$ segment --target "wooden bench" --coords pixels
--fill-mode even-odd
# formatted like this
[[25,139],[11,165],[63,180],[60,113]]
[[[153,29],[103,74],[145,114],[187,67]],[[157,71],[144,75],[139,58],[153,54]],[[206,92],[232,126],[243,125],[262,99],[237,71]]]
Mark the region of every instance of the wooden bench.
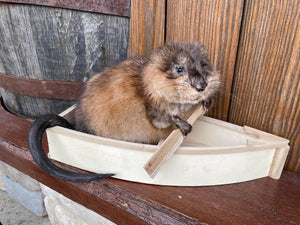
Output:
[[[216,224],[300,224],[300,175],[289,171],[283,171],[281,179],[275,180],[268,178],[259,179],[254,181],[228,185],[208,187],[175,187],[148,185],[124,181],[112,178],[101,181],[85,183],[74,183],[62,181],[52,177],[40,169],[33,161],[27,146],[27,134],[31,125],[31,121],[9,113],[1,105],[0,112],[0,160],[12,166],[72,200],[88,208],[118,224]],[[59,164],[64,167],[70,169],[67,165]],[[48,146],[45,140],[44,147]]]

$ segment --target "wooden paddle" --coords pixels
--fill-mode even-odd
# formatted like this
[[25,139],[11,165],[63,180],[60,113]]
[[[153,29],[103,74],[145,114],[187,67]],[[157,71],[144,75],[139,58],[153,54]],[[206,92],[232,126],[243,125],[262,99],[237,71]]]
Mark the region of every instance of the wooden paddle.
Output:
[[[178,148],[182,143],[184,139],[183,135],[179,129],[177,129],[171,132],[171,133],[159,147],[158,149],[148,161],[145,165],[144,168],[151,178],[155,177],[159,171],[162,165],[165,164]],[[194,111],[188,119],[187,122],[191,124],[191,125],[196,121],[198,117],[204,115],[205,111],[206,111],[203,106],[204,105],[199,105]]]

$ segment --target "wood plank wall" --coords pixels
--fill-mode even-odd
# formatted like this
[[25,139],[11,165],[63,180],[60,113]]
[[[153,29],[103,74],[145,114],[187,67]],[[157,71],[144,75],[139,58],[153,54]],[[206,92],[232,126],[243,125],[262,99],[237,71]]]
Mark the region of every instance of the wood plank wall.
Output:
[[238,51],[237,64],[234,75],[233,94],[237,100],[232,99],[229,115],[229,121],[240,125],[245,124],[289,139],[291,148],[288,161],[286,168],[296,172],[300,172],[300,85],[300,69],[299,62],[300,56],[300,0],[294,0],[285,1],[277,0],[252,0],[250,1],[245,1],[244,18],[241,30],[240,42]]
[[166,41],[187,42],[200,41],[206,45],[211,59],[214,64],[221,73],[223,82],[222,91],[217,97],[216,106],[212,112],[211,110],[209,115],[226,121],[230,98],[230,93],[236,56],[243,6],[243,1],[241,0],[202,1],[196,0],[168,0],[167,5],[166,37]]
[[[21,4],[3,3],[0,2],[0,73],[11,75],[17,77],[42,80],[71,81],[85,81],[93,75],[101,71],[106,67],[127,59],[128,38],[129,30],[129,18],[81,11],[41,6]],[[59,113],[74,103],[73,101],[39,98],[16,94],[4,89],[0,88],[1,94],[7,107],[17,113],[31,117],[49,113]]]
[[[210,116],[241,125],[248,125],[289,139],[291,148],[286,168],[295,172],[300,172],[300,97],[300,72],[299,59],[300,39],[299,22],[300,0],[283,1],[279,0],[222,0],[218,1],[204,0],[166,0],[162,2],[158,0],[147,0],[143,4],[136,0],[131,0],[131,11],[130,34],[134,39],[130,38],[129,51],[131,56],[139,54],[149,54],[153,49],[167,41],[187,42],[196,41],[202,42],[207,46],[211,59],[222,74],[223,84],[214,109],[210,112]],[[161,15],[166,11],[165,17]]]
[[[300,0],[283,1],[279,0],[221,0],[217,1],[205,0],[131,0],[130,27],[128,56],[141,55],[147,55],[153,50],[167,41],[187,42],[199,41],[207,45],[210,56],[217,68],[222,73],[223,85],[215,106],[209,115],[224,120],[238,124],[251,126],[289,139],[291,148],[286,168],[296,172],[300,172],[300,84],[300,31],[299,27],[300,15]],[[0,62],[0,70],[4,64]],[[122,1],[127,6],[127,1]]]
[[130,0],[95,0],[91,1],[81,0],[0,0],[0,2],[15,3],[35,5],[49,6],[52,7],[70,9],[85,11],[101,13],[101,14],[105,14],[128,17],[130,13]]
[[138,55],[149,55],[152,51],[154,49],[164,44],[165,38],[165,6],[166,0],[142,0],[144,1],[136,0],[131,0],[130,28],[129,41],[128,56],[131,57]]

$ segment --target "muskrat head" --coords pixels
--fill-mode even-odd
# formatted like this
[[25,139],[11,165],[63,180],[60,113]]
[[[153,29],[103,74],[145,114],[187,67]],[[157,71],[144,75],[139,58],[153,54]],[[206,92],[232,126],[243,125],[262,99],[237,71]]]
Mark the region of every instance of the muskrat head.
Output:
[[206,48],[202,44],[196,43],[188,44],[170,43],[157,49],[150,57],[150,61],[144,71],[144,75],[145,83],[147,83],[149,94],[154,98],[162,98],[170,103],[189,104],[197,104],[202,101],[205,101],[213,97],[220,85],[220,76],[208,59]]

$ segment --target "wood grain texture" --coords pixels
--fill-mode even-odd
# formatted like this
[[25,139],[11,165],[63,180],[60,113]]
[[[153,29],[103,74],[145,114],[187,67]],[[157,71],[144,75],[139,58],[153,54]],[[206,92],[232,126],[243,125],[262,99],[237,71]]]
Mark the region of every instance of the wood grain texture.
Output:
[[[124,17],[120,17],[62,9],[39,6],[7,4],[5,5],[0,5],[0,72],[15,76],[34,79],[48,80],[76,81],[81,82],[86,81],[92,75],[101,71],[105,67],[119,62],[127,58],[129,19]],[[33,98],[28,96],[16,95],[2,89],[1,92],[6,105],[13,110],[25,115],[34,117],[41,114],[51,113],[58,113],[74,103],[71,101],[63,101],[37,98]]]
[[[0,160],[12,166],[67,197],[118,224],[130,225],[155,224],[247,224],[300,224],[300,210],[299,206],[300,196],[300,175],[285,170],[280,180],[265,178],[238,184],[207,187],[173,187],[141,184],[114,179],[107,179],[103,181],[95,181],[87,183],[76,183],[61,181],[47,174],[34,164],[27,145],[27,133],[31,122],[8,113],[0,106]],[[64,169],[72,169],[65,165]]]
[[0,86],[6,90],[12,92],[16,94],[42,98],[58,99],[75,100],[79,97],[80,92],[83,87],[85,83],[83,82],[57,81],[53,81],[43,80],[43,81],[35,79],[28,79],[12,76],[6,74],[0,73]]
[[284,1],[255,0],[251,1],[246,1],[244,17],[243,21],[233,88],[233,94],[238,101],[232,99],[229,116],[229,122],[251,126],[289,139],[291,148],[288,160],[286,166],[289,170],[300,172],[300,112],[299,108],[300,104],[300,56],[300,2],[297,0]]
[[104,181],[79,184],[61,181],[49,176],[34,164],[27,147],[27,135],[31,122],[8,113],[0,107],[0,160],[5,162],[71,199],[119,224],[169,224],[199,224],[203,223],[214,224],[253,224],[253,221],[262,224],[267,224],[271,221],[277,222],[272,224],[297,224],[300,218],[299,208],[293,209],[299,201],[299,176],[288,174],[288,180],[285,172],[280,181],[274,181],[270,179],[262,179],[255,181],[232,185],[193,188],[183,187],[165,187],[154,185],[147,185],[113,179],[108,179]]
[[299,190],[300,180],[299,175],[285,170],[280,180],[276,181],[269,178],[264,178],[253,181],[245,182],[237,184],[208,187],[167,187],[139,184],[133,188],[131,183],[115,179],[113,184],[120,185],[125,189],[138,195],[142,195],[147,198],[178,211],[188,216],[193,217],[206,224],[239,224],[243,225],[264,224],[276,225],[289,224],[298,224],[300,221],[299,213],[300,189]]
[[[165,164],[176,151],[182,143],[184,139],[184,136],[180,130],[181,129],[177,129],[173,131],[172,131],[170,135],[159,145],[159,147],[147,162],[144,166],[144,168],[151,178],[154,178],[160,170],[161,166]],[[204,115],[205,111],[206,111],[202,105],[198,107],[197,107],[190,116],[187,121],[190,125],[193,125],[194,123],[199,117]]]
[[[72,183],[59,180],[47,174],[43,171],[34,163],[29,151],[27,143],[27,134],[31,125],[30,121],[18,117],[7,112],[1,107],[0,108],[0,142],[0,160],[10,165],[19,170],[74,201],[92,210],[110,220],[118,224],[131,225],[157,224],[192,225],[202,224],[196,219],[185,215],[177,211],[156,203],[137,195],[118,186],[113,184],[113,179],[108,179],[101,181],[95,181],[87,183]],[[80,170],[59,164],[65,169],[80,172]],[[133,187],[137,184],[132,183]]]
[[216,99],[216,107],[210,111],[209,115],[222,120],[227,120],[227,116],[230,98],[230,93],[235,63],[241,21],[244,1],[242,0],[222,0],[218,1],[202,0],[168,0],[167,5],[167,14],[166,37],[166,41],[187,42],[199,41],[207,46],[209,55],[214,65],[221,71],[223,83],[221,90]]
[[30,4],[48,6],[63,8],[79,10],[94,12],[113,15],[124,16],[128,17],[130,13],[130,0],[92,0],[87,1],[83,0],[0,0],[0,2],[18,3],[23,4]]
[[144,1],[136,0],[131,0],[130,30],[129,41],[128,56],[131,57],[138,55],[148,55],[156,48],[164,44],[165,38],[165,6],[166,0],[142,0]]

